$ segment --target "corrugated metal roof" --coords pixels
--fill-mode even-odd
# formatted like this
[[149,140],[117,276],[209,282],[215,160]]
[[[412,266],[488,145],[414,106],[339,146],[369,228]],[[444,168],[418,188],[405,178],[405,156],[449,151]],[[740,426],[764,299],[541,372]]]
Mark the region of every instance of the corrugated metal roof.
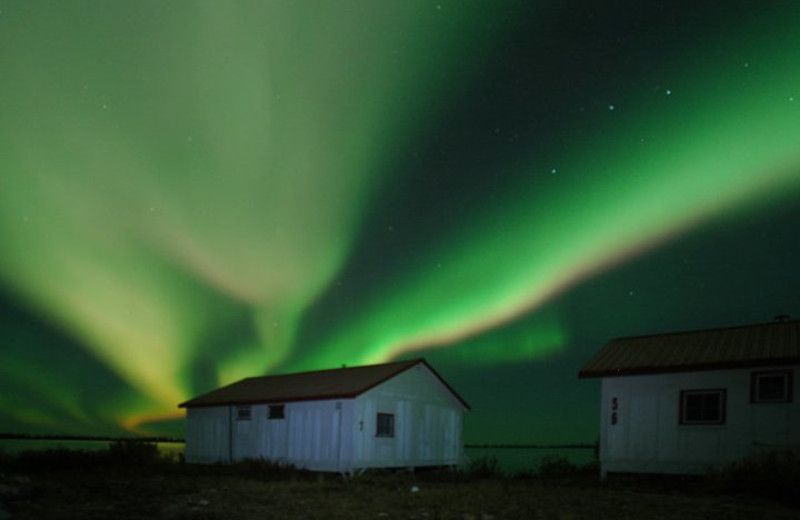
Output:
[[800,320],[786,320],[753,325],[613,339],[579,372],[579,377],[608,377],[639,374],[709,370],[740,367],[752,367],[800,363]]
[[178,405],[180,407],[192,407],[243,404],[270,403],[345,398],[353,398],[410,368],[419,364],[425,365],[466,409],[470,407],[425,360],[420,358],[411,360],[382,364],[287,374],[247,378],[194,398]]

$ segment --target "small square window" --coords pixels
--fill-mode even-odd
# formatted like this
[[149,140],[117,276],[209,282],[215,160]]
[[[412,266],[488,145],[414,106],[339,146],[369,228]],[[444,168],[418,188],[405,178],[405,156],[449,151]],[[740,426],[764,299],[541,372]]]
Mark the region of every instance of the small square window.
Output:
[[792,401],[792,371],[786,370],[775,371],[753,372],[751,379],[751,402],[756,403],[783,403]]
[[236,420],[251,420],[251,406],[238,406],[236,410]]
[[680,396],[680,424],[687,425],[716,425],[725,423],[726,393],[725,389],[716,389],[712,390],[695,390],[681,391]]
[[268,405],[268,419],[285,419],[285,405]]
[[394,437],[394,414],[378,413],[377,416],[377,422],[376,437]]

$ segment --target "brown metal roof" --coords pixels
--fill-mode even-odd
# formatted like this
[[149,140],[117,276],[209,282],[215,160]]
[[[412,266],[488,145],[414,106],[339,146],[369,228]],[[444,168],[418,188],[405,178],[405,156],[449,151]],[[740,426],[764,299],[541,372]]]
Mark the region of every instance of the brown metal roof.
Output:
[[247,378],[199,396],[178,405],[180,407],[190,407],[285,402],[345,398],[353,398],[416,365],[423,364],[432,372],[465,408],[469,409],[468,405],[432,367],[423,359],[408,360],[382,364],[315,371]]
[[800,320],[785,320],[744,326],[612,339],[578,374],[581,378],[708,370],[742,367],[795,364],[800,363]]

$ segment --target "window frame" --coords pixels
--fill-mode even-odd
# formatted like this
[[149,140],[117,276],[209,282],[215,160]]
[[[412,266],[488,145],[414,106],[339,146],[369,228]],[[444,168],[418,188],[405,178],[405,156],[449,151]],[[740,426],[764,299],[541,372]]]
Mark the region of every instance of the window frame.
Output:
[[[379,438],[395,438],[395,414],[378,412],[376,416],[376,432],[375,436]],[[386,425],[387,423],[389,427],[388,430],[381,427]]]
[[252,405],[236,405],[236,421],[248,421],[252,420]]
[[267,420],[284,420],[286,417],[286,408],[285,404],[274,404],[272,405],[268,405],[267,410]]
[[[679,425],[684,426],[717,426],[726,424],[727,416],[726,417],[727,407],[727,388],[713,388],[711,389],[701,389],[681,390],[679,398]],[[688,409],[687,402],[688,398],[703,395],[719,395],[718,418],[713,420],[690,420],[687,416]]]
[[[751,404],[762,404],[789,403],[793,402],[793,370],[789,369],[775,370],[755,371],[751,373],[750,398]],[[784,384],[784,396],[778,399],[764,399],[759,396],[760,384],[761,378],[770,377],[783,376]]]

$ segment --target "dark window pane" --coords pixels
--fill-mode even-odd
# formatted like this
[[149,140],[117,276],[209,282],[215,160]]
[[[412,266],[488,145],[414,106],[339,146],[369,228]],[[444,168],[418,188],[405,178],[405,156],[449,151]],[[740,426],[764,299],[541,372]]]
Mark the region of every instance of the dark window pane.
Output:
[[394,414],[377,413],[377,425],[376,436],[381,437],[394,437]]
[[686,424],[718,424],[724,422],[725,396],[724,390],[715,390],[711,391],[686,391],[682,392],[682,406],[681,423]]
[[237,408],[237,420],[251,420],[251,410],[250,406],[241,406]]
[[285,405],[270,405],[268,408],[268,419],[285,419]]
[[757,397],[759,401],[782,401],[786,400],[786,376],[783,374],[776,374],[772,375],[760,375],[757,380],[758,388]]

